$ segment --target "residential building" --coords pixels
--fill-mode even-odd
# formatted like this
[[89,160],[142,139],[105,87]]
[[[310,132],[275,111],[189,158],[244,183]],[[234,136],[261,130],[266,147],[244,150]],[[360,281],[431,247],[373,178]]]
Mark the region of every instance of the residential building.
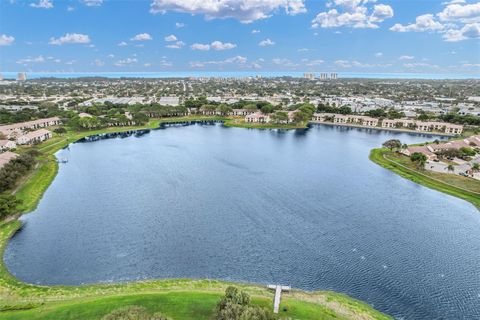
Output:
[[254,123],[266,123],[270,122],[270,117],[267,115],[260,112],[256,112],[245,116],[245,122]]
[[0,131],[8,133],[20,130],[33,130],[41,128],[50,126],[59,125],[61,122],[60,118],[56,117],[51,117],[53,118],[48,118],[35,120],[26,122],[19,123],[8,125],[0,126]]
[[41,129],[31,132],[30,132],[18,138],[17,141],[18,144],[31,144],[41,142],[49,139],[52,137],[52,133],[49,131],[45,129]]
[[8,140],[0,140],[0,151],[2,151],[11,150],[16,148],[16,143],[14,141]]

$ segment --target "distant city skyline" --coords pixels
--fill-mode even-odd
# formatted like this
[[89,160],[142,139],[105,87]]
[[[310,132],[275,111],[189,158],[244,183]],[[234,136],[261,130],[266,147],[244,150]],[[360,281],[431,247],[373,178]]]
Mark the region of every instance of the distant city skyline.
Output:
[[478,75],[480,71],[480,2],[461,0],[444,1],[356,0],[329,0],[325,1],[291,0],[206,0],[199,2],[191,0],[178,1],[168,0],[122,1],[108,0],[0,0],[0,72],[167,72],[236,71],[261,72],[283,71],[288,72],[320,72],[467,74]]

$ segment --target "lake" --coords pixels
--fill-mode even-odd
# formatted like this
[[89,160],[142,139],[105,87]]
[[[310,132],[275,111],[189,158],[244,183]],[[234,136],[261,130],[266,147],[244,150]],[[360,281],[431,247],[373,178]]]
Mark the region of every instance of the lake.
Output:
[[143,135],[75,143],[57,153],[57,158],[68,159],[68,163],[61,163],[58,174],[33,213],[23,216],[24,226],[10,241],[4,259],[9,270],[22,281],[41,284],[76,284],[126,281],[157,278],[210,278],[268,284],[281,284],[308,290],[332,290],[344,293],[372,304],[375,308],[401,319],[480,319],[480,212],[470,203],[415,184],[369,161],[369,150],[392,138],[411,143],[433,140],[432,136],[367,129],[314,125],[309,129],[287,131],[228,128],[217,123],[168,126]]

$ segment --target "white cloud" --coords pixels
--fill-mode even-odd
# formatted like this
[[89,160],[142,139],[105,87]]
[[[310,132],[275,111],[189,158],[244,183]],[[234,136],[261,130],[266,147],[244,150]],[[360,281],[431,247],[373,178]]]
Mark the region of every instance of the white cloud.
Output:
[[310,50],[307,48],[301,48],[297,49],[297,52],[307,52]]
[[125,41],[121,41],[123,42],[118,43],[118,46],[127,46],[128,45]]
[[114,58],[115,57],[114,54],[110,54],[106,57],[110,58]]
[[393,65],[391,64],[377,64],[363,63],[355,60],[351,61],[347,60],[337,60],[333,63],[337,66],[343,68],[349,68],[353,67],[360,68],[373,68],[388,67]]
[[464,1],[456,1],[445,3],[446,7],[442,11],[436,14],[425,14],[417,17],[415,23],[404,25],[398,23],[389,29],[392,31],[401,32],[433,32],[440,33],[445,41],[453,42],[480,38],[480,2],[468,4]]
[[75,10],[75,7],[71,6],[68,6],[67,9],[68,12],[71,12]]
[[125,58],[127,59],[119,60],[113,65],[118,66],[126,66],[134,64],[138,62],[139,61],[135,58]]
[[254,29],[250,32],[253,34],[261,33],[260,32],[260,30]]
[[408,25],[404,25],[397,23],[389,29],[396,32],[414,32],[435,31],[444,30],[444,26],[441,22],[436,21],[433,14],[425,14],[420,16],[416,17],[416,22]]
[[181,48],[186,44],[182,41],[177,41],[174,43],[166,46],[166,48],[175,49],[179,49]]
[[283,67],[295,67],[299,65],[295,63],[288,59],[284,58],[274,58],[273,60],[272,58],[272,63],[276,65],[280,65]]
[[248,60],[246,57],[240,56],[236,56],[223,60],[202,61],[194,61],[190,62],[190,66],[194,68],[202,68],[206,66],[207,65],[216,65],[235,64],[242,66],[246,65]]
[[[394,16],[394,12],[391,6],[383,4],[374,5],[372,8],[367,5],[376,1],[369,0],[333,0],[333,2],[328,2],[326,7],[331,9],[324,12],[320,12],[312,21],[312,28],[332,28],[341,27],[364,28],[378,28],[378,23],[379,23]],[[333,7],[337,5],[337,9]]]
[[38,3],[31,3],[30,6],[34,8],[50,9],[53,8],[53,4],[51,0],[39,0]]
[[418,67],[429,68],[439,68],[439,66],[437,65],[433,65],[433,64],[418,62],[420,63],[406,63],[402,65],[405,67],[411,69],[420,68]]
[[228,50],[233,49],[238,46],[237,45],[233,43],[227,43],[229,42],[223,43],[220,41],[215,41],[211,43],[211,48],[218,51],[224,50]]
[[383,57],[383,53],[381,52],[377,52],[376,54],[375,52],[375,57],[376,57],[378,58]]
[[3,34],[1,35],[0,36],[0,46],[8,46],[13,44],[15,40],[16,39],[12,36],[10,36]]
[[391,6],[382,4],[380,4],[374,6],[374,10],[370,18],[371,21],[376,22],[381,22],[394,16],[394,12]]
[[129,40],[134,41],[148,41],[153,39],[150,34],[146,33],[141,33],[136,35]]
[[159,13],[163,14],[169,11],[194,14],[204,15],[207,20],[216,19],[234,18],[243,23],[250,23],[257,20],[268,18],[282,7],[286,13],[290,15],[294,15],[306,12],[304,0],[212,0],[184,0],[180,1],[176,0],[153,0],[151,4],[150,12],[154,14]]
[[170,35],[165,37],[164,40],[168,42],[178,41],[176,40],[178,40],[176,36],[172,34]]
[[15,62],[18,64],[22,64],[24,65],[36,63],[41,63],[45,62],[45,58],[41,55],[40,56],[34,57],[29,57],[24,59],[20,59]]
[[175,24],[176,28],[181,28],[185,27],[185,24],[184,23],[176,22]]
[[193,44],[189,47],[193,50],[207,51],[210,50],[210,45],[208,44],[195,43]]
[[82,2],[87,6],[101,6],[103,4],[103,0],[83,0]]
[[90,43],[90,39],[88,35],[75,33],[68,33],[63,36],[57,39],[53,38],[54,37],[51,38],[49,44],[55,45],[72,44],[83,44]]
[[446,32],[443,36],[444,40],[450,42],[455,42],[464,40],[469,39],[475,39],[480,38],[480,23],[471,23],[473,24],[468,24],[464,25],[461,29],[451,29]]
[[443,11],[437,14],[437,15],[441,21],[461,22],[466,23],[476,22],[480,22],[480,2],[476,3],[470,4],[451,4],[446,7]]
[[399,60],[412,60],[416,57],[407,55],[403,55],[399,57]]
[[271,46],[275,44],[275,42],[268,38],[267,39],[260,41],[258,45],[261,46]]
[[320,65],[324,63],[324,60],[318,59],[314,60],[306,60],[305,62],[305,66],[307,66],[311,67]]

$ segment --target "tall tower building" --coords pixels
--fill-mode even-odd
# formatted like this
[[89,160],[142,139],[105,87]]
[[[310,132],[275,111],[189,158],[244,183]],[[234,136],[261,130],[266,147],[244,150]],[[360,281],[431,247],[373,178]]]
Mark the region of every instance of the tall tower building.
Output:
[[17,81],[25,81],[27,80],[26,73],[24,72],[19,72],[17,76]]

